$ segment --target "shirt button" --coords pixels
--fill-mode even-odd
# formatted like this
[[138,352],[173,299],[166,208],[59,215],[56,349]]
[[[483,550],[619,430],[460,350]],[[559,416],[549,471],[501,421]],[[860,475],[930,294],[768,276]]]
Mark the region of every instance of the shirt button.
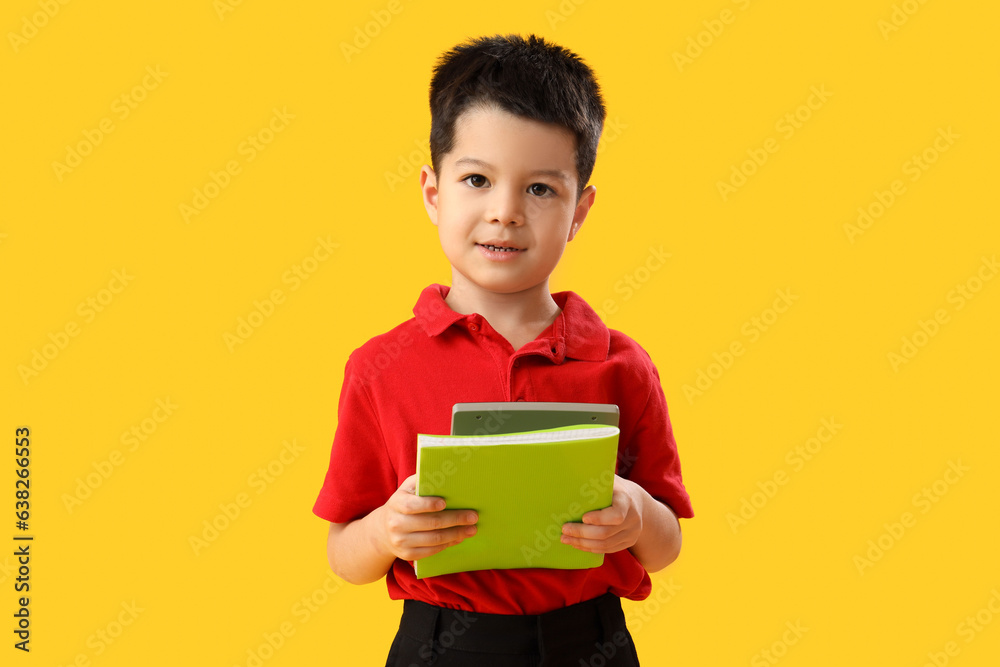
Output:
[[521,397],[519,397],[515,400],[518,402],[524,402],[525,399]]
[[469,325],[470,330],[476,332],[474,331],[478,331],[479,327],[474,323],[473,323]]

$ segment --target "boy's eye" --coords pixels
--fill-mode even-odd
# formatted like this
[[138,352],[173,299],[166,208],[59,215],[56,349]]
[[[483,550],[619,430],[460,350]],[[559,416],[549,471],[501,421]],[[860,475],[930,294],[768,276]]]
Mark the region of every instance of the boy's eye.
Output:
[[533,194],[537,196],[544,196],[550,192],[554,192],[550,187],[544,184],[540,183],[536,183],[529,186],[529,191]]
[[464,179],[469,185],[476,188],[480,188],[486,185],[487,179],[483,176],[479,174],[474,174],[469,176]]

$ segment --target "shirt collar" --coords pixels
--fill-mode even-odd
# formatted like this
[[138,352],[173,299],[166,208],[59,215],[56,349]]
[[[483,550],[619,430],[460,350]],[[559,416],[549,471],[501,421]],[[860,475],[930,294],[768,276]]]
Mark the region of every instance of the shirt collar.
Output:
[[[579,296],[570,290],[551,294],[553,299],[561,310],[553,324],[542,333],[543,338],[562,339],[564,346],[564,356],[586,361],[602,361],[607,359],[610,346],[610,331],[593,309]],[[433,283],[422,291],[413,310],[417,323],[431,337],[439,335],[455,323],[468,317],[451,309],[444,300],[451,287]]]

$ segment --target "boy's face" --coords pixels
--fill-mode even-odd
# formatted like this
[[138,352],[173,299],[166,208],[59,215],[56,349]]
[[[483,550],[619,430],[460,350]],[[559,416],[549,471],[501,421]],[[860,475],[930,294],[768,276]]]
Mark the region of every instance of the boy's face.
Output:
[[589,186],[577,199],[578,178],[575,165],[575,136],[564,128],[519,117],[498,109],[472,109],[462,114],[456,122],[453,149],[440,160],[439,173],[424,165],[420,179],[425,205],[432,222],[437,226],[442,247],[453,268],[453,284],[463,280],[464,286],[495,293],[509,294],[547,285],[547,279],[556,266],[568,241],[574,238],[594,201],[595,187]]

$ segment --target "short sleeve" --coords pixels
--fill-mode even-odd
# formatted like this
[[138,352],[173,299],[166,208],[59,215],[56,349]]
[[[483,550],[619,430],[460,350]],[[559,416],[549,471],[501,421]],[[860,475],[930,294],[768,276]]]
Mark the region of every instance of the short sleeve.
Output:
[[363,517],[383,504],[398,489],[397,476],[387,450],[379,419],[362,375],[358,371],[357,351],[347,361],[338,407],[338,421],[331,452],[329,467],[322,487],[313,508],[314,514],[334,523],[343,523]]
[[632,431],[631,442],[626,444],[624,455],[619,457],[619,475],[640,485],[655,498],[667,504],[679,518],[693,518],[693,511],[689,496],[683,483],[679,458],[664,394],[655,367],[651,366],[652,374],[647,401]]

